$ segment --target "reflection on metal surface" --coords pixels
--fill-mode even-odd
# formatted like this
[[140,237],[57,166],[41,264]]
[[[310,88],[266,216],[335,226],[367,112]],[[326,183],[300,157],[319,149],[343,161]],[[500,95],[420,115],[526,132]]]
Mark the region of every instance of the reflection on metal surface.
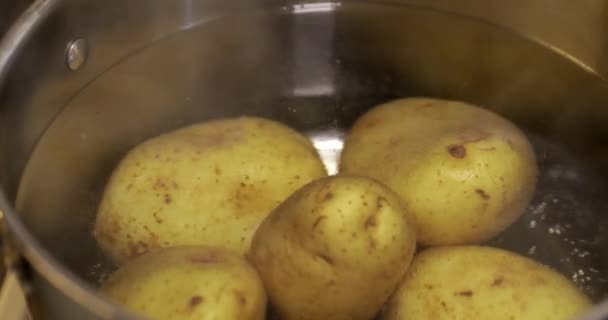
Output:
[[608,42],[604,39],[608,37],[607,19],[608,8],[606,0],[582,0],[578,1],[560,0],[462,0],[458,1],[446,0],[397,0],[427,7],[435,8],[478,18],[507,27],[523,35],[550,47],[554,50],[572,57],[572,61],[606,77],[608,73],[608,64],[605,59]]
[[317,3],[307,3],[295,4],[291,6],[291,11],[296,14],[308,13],[319,12],[330,12],[335,10],[342,5],[338,2],[321,2]]
[[332,129],[326,129],[328,130],[314,131],[308,134],[319,154],[329,174],[334,175],[338,173],[340,155],[343,148],[344,134],[344,130]]
[[59,5],[60,0],[37,0],[26,10],[22,16],[17,19],[14,24],[4,36],[0,45],[0,87],[2,87],[4,79],[11,65],[17,57],[21,48],[25,46],[26,42],[34,31],[43,20],[47,16]]
[[19,320],[32,320],[26,300],[24,291],[21,285],[17,273],[10,271],[5,278],[3,283],[1,284],[0,293],[0,315],[2,315],[2,319]]
[[[293,81],[293,96],[326,96],[334,93],[335,75],[332,54],[335,39],[334,34],[335,16],[330,14],[317,14],[332,11],[337,4],[333,3],[314,3],[294,5],[293,9],[296,14],[292,19],[290,42],[292,40],[292,52],[293,69],[292,73]],[[304,15],[301,13],[309,13]]]
[[68,44],[66,52],[66,64],[71,71],[76,71],[80,69],[85,63],[89,53],[89,48],[86,39],[77,39]]

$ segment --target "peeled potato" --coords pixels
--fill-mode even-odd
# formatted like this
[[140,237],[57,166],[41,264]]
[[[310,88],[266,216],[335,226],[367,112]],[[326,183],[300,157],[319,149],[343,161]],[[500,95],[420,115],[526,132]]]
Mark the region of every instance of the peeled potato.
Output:
[[523,133],[508,121],[489,111],[460,102],[422,98],[412,98],[393,101],[373,109],[358,119],[347,138],[340,165],[341,172],[368,176],[379,180],[394,190],[408,206],[416,224],[419,243],[428,246],[480,243],[497,235],[518,218],[527,206],[534,192],[537,175],[537,166],[533,149]]
[[207,247],[174,247],[145,254],[129,262],[111,276],[101,289],[102,293],[118,303],[152,319],[171,319],[175,320],[192,319],[265,320],[266,298],[262,282],[255,270],[241,257],[228,251]]
[[249,247],[251,238],[260,222],[282,201],[301,186],[326,174],[323,164],[310,141],[298,133],[276,122],[258,118],[241,118],[212,121],[177,130],[146,141],[129,152],[115,170],[105,190],[98,212],[95,224],[95,234],[101,248],[119,263],[151,250],[178,245],[204,245],[224,247],[243,254]]
[[504,250],[487,247],[473,246],[430,248],[416,256],[401,285],[386,307],[383,320],[417,320],[438,319],[463,320],[478,319],[509,320],[513,319],[524,320],[568,320],[584,311],[591,306],[590,300],[583,294],[567,279],[553,270],[527,258]]
[[368,178],[349,176],[336,176],[318,180],[303,187],[281,204],[261,225],[254,237],[250,254],[250,259],[260,273],[270,299],[282,320],[341,320],[369,320],[378,312],[406,271],[415,250],[415,232],[397,195],[382,185]]

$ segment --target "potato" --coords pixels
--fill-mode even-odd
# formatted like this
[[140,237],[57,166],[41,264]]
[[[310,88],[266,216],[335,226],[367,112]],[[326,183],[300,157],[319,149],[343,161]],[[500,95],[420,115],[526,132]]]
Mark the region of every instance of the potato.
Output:
[[481,243],[497,235],[518,218],[525,209],[534,193],[538,171],[534,151],[523,133],[511,123],[492,112],[460,102],[422,98],[411,98],[393,101],[375,108],[358,119],[347,138],[341,160],[341,172],[368,176],[379,180],[397,192],[408,207],[414,219],[420,244],[427,246]]
[[567,320],[587,309],[591,304],[590,300],[583,294],[566,278],[549,268],[525,257],[500,249],[478,246],[455,246],[428,249],[416,256],[397,292],[391,298],[384,311],[383,319],[388,320],[448,319],[453,320],[487,319],[550,320]]
[[406,210],[396,195],[384,186],[368,178],[349,176],[335,176],[318,180],[307,185],[291,196],[266,218],[254,236],[250,255],[250,259],[259,272],[266,287],[269,298],[282,320],[309,320],[372,319],[396,287],[411,261],[415,248],[415,230],[406,215]]
[[103,284],[101,291],[111,299],[152,319],[210,319],[261,320],[265,319],[266,297],[262,283],[256,271],[242,257],[226,250],[208,247],[186,246],[162,249],[145,254],[126,263]]
[[98,212],[95,224],[95,234],[101,248],[118,263],[151,250],[178,245],[203,245],[224,247],[243,254],[249,248],[251,237],[262,220],[281,202],[301,186],[326,174],[323,164],[310,141],[305,137],[278,123],[266,119],[244,117],[212,121],[177,130],[146,141],[129,152],[115,170],[105,190]]

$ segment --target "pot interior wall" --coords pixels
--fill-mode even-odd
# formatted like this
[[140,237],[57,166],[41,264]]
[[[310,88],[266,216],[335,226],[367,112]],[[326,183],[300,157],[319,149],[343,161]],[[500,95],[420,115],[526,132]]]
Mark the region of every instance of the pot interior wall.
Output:
[[[214,17],[157,39],[121,58],[81,88],[64,107],[38,141],[20,181],[16,205],[28,228],[50,252],[77,274],[96,285],[113,267],[98,249],[92,236],[92,225],[101,192],[112,170],[129,149],[145,139],[178,127],[213,118],[243,115],[258,115],[278,120],[309,134],[318,141],[325,141],[327,159],[331,161],[340,148],[340,138],[356,118],[375,104],[397,97],[430,96],[462,100],[482,105],[507,117],[523,128],[534,142],[542,173],[535,198],[524,217],[491,244],[511,249],[551,265],[575,281],[597,301],[608,293],[608,229],[606,180],[608,173],[603,165],[608,159],[605,146],[608,139],[608,88],[605,82],[573,61],[507,30],[479,21],[435,11],[403,6],[351,2],[340,5],[319,3]],[[93,45],[90,64],[103,52],[113,49],[98,43]]]

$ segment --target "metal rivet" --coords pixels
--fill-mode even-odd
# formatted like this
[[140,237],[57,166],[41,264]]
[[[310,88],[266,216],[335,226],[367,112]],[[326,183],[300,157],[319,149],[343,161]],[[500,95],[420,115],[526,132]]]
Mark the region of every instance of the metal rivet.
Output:
[[66,64],[68,68],[72,71],[76,71],[81,68],[84,64],[87,58],[88,54],[88,50],[89,50],[87,41],[84,39],[78,39],[69,43],[67,48],[66,57]]

